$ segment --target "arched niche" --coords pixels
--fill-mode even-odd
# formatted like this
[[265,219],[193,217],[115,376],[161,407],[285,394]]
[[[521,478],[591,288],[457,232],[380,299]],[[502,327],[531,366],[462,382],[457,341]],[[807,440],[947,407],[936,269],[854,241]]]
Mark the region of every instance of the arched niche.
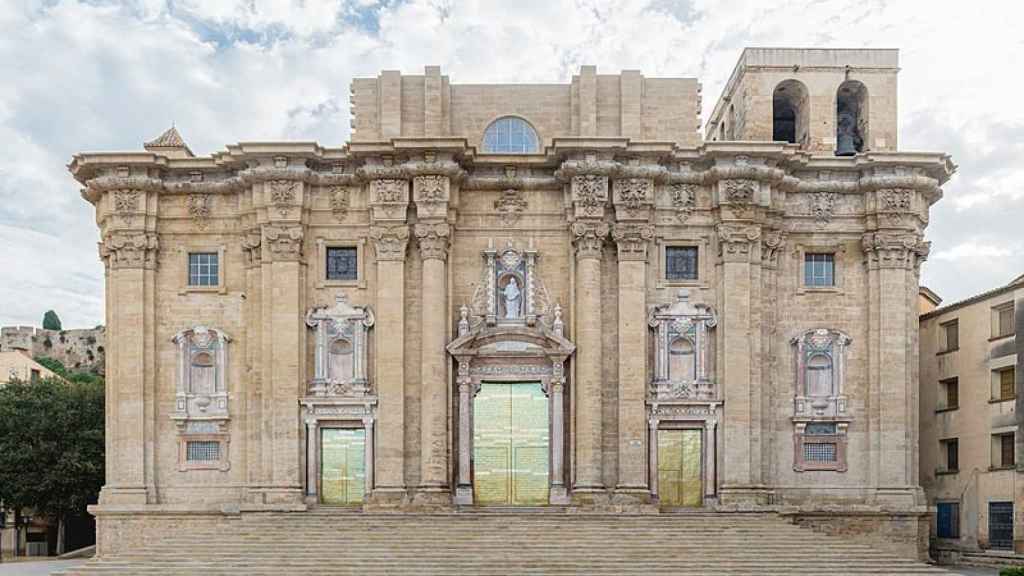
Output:
[[368,307],[350,305],[345,294],[339,294],[333,306],[315,307],[307,312],[306,324],[315,330],[314,376],[309,385],[309,395],[315,397],[362,397],[369,393],[370,387],[367,371],[369,352],[368,330],[375,324],[372,310]]
[[773,91],[772,110],[772,119],[773,141],[780,141],[798,144],[805,146],[808,141],[809,119],[809,101],[807,87],[799,80],[788,79],[778,84]]
[[847,400],[845,394],[845,361],[846,351],[852,341],[848,335],[836,330],[821,328],[806,331],[791,340],[795,353],[796,379],[794,416],[798,418],[845,417]]
[[847,80],[842,83],[837,90],[836,99],[836,155],[843,156],[852,155],[866,150],[868,141],[868,90],[862,82],[855,80]]
[[[229,336],[221,330],[200,325],[180,331],[172,340],[178,346],[178,362],[175,410],[172,417],[184,431],[198,430],[219,432],[229,416],[227,372]],[[211,425],[192,426],[189,422],[205,422]]]

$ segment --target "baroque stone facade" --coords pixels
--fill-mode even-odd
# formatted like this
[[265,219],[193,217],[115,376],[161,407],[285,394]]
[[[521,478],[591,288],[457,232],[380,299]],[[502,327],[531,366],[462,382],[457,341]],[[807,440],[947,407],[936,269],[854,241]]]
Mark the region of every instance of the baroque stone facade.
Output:
[[[632,71],[607,76],[585,66],[569,85],[454,85],[434,66],[421,77],[394,73],[353,81],[353,141],[340,149],[300,143],[241,144],[198,158],[181,143],[124,154],[77,154],[69,167],[97,212],[107,276],[109,364],[108,479],[96,509],[102,534],[132,517],[168,511],[300,510],[331,504],[403,510],[495,505],[555,505],[587,510],[671,511],[680,506],[774,510],[807,518],[827,507],[847,516],[843,530],[882,524],[915,554],[924,502],[917,471],[916,297],[928,212],[955,167],[943,154],[898,152],[874,138],[854,157],[840,157],[805,142],[741,141],[701,142],[696,133],[699,85],[692,79],[650,79]],[[871,92],[871,117],[860,119],[877,135],[895,131],[895,70],[863,64],[871,51],[837,51],[832,61],[851,64],[797,71],[799,61],[778,62],[791,75],[810,74],[832,94],[849,74],[894,89]],[[195,336],[213,333],[225,354],[208,354]],[[774,87],[743,84],[751,97]],[[196,392],[177,375],[195,373]],[[183,390],[190,405],[176,411]]]

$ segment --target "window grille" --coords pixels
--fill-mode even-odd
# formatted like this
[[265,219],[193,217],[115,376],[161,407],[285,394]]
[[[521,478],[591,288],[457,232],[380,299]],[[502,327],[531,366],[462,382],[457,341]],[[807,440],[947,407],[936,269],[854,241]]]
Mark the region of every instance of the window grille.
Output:
[[1015,437],[1013,433],[1001,435],[999,439],[1000,443],[1000,465],[1003,467],[1011,467],[1015,465]]
[[328,247],[326,255],[327,260],[326,265],[327,272],[326,274],[327,280],[356,280],[358,275],[357,264],[357,252],[355,247]]
[[217,253],[189,253],[189,273],[188,284],[191,286],[217,286],[219,275],[219,262]]
[[945,393],[945,405],[941,408],[950,409],[957,408],[959,404],[958,391],[958,378],[953,378],[941,382]]
[[999,372],[999,399],[1004,400],[1015,398],[1015,371],[1013,367]]
[[678,247],[671,246],[666,248],[665,258],[666,260],[666,278],[669,280],[698,280],[698,247]]
[[186,447],[186,459],[190,462],[215,462],[220,460],[220,442],[216,441],[188,441]]
[[534,130],[525,120],[515,117],[505,117],[497,120],[487,127],[484,134],[483,147],[483,152],[518,154],[537,152],[539,147],[537,134]]
[[834,443],[809,442],[804,444],[804,457],[805,461],[818,463],[825,462],[836,462],[837,456],[837,445]]
[[834,271],[835,269],[834,254],[828,253],[805,253],[805,285],[809,287],[829,287],[835,285]]
[[958,439],[950,439],[942,441],[944,445],[946,454],[946,471],[955,471],[959,470],[958,455]]
[[959,509],[959,503],[941,502],[937,504],[937,534],[938,538],[956,539],[960,538]]

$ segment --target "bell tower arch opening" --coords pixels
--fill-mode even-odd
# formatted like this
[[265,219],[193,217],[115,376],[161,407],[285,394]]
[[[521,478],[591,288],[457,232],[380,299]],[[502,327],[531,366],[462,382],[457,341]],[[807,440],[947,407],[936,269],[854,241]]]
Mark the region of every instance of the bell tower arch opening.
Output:
[[778,84],[773,92],[773,140],[799,144],[804,147],[808,142],[809,108],[808,92],[806,86],[800,81],[793,79],[789,79]]
[[838,88],[836,98],[836,156],[849,156],[865,151],[868,140],[868,92],[866,87],[862,82],[855,80],[846,80]]

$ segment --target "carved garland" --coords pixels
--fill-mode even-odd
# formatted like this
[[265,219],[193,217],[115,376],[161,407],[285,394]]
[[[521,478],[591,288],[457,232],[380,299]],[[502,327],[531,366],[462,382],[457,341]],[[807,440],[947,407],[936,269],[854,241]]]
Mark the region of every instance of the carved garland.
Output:
[[114,207],[114,211],[118,214],[125,225],[131,225],[135,214],[138,210],[139,200],[141,194],[139,190],[120,190],[115,192],[113,197]]
[[296,197],[296,189],[299,184],[298,182],[289,180],[274,180],[269,182],[271,203],[276,206],[280,217],[287,217]]
[[601,216],[608,194],[608,180],[605,176],[593,174],[575,175],[572,180],[573,200],[586,216]]

